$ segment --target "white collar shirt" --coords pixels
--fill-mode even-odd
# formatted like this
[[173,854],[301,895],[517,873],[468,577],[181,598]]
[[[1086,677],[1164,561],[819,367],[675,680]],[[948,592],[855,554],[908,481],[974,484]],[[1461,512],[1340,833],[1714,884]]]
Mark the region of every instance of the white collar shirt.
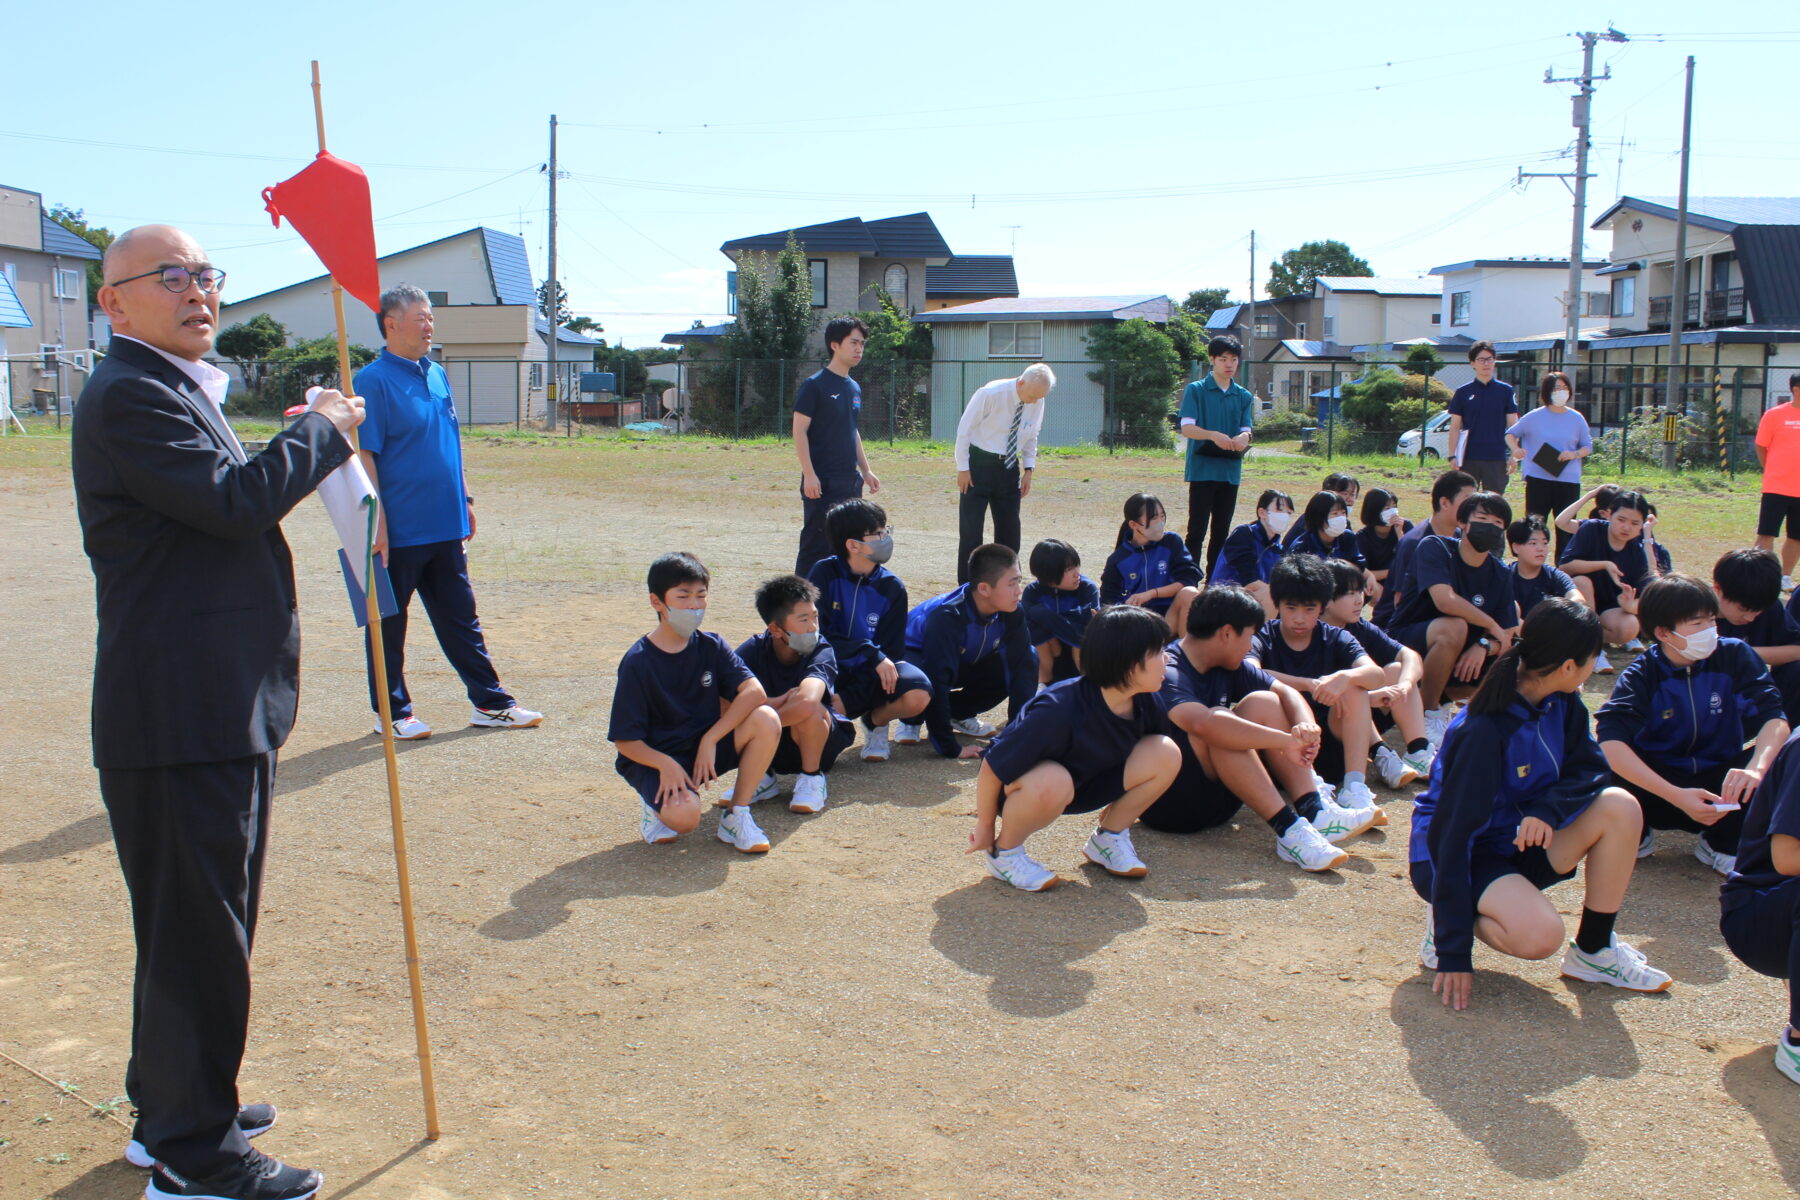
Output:
[[1036,453],[1047,398],[1025,405],[1020,400],[1015,379],[1008,378],[988,382],[973,393],[959,421],[954,451],[957,471],[968,471],[970,446],[1004,457],[1015,409],[1022,406],[1017,447],[1021,469],[1034,469]]

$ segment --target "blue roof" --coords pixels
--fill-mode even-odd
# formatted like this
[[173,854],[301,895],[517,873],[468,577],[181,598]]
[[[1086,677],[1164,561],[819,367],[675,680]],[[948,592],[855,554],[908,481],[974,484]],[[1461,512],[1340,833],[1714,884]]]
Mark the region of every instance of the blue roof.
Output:
[[978,256],[958,255],[943,266],[927,266],[926,292],[927,298],[963,296],[969,295],[987,297],[1017,296],[1019,292],[1013,257],[1009,255]]
[[32,322],[5,273],[0,273],[0,327],[27,328],[32,327]]
[[[1742,224],[1773,225],[1800,225],[1800,197],[1690,197],[1687,208],[1689,223],[1727,233]],[[1592,223],[1592,228],[1599,229],[1623,208],[1671,220],[1678,220],[1678,197],[1639,198],[1625,195],[1607,209]]]
[[482,226],[479,231],[483,239],[491,279],[499,303],[511,305],[536,305],[536,291],[524,241],[521,237]]
[[98,261],[103,257],[102,252],[88,241],[73,233],[46,215],[41,217],[43,253]]
[[917,258],[947,261],[953,254],[927,212],[912,214],[866,222],[856,217],[730,240],[720,246],[722,252],[757,250],[778,252],[785,247],[790,233],[804,249],[814,252],[851,252],[870,257]]
[[664,335],[662,341],[667,344],[680,345],[690,343],[708,343],[718,340],[735,327],[735,322],[725,322],[709,326],[700,326]]
[[[557,340],[559,345],[596,346],[604,344],[602,339],[597,339],[570,329],[566,326],[559,326],[559,335]],[[534,315],[535,330],[541,339],[548,332],[549,322],[547,317],[540,313]]]
[[1247,306],[1241,304],[1224,306],[1215,310],[1207,319],[1204,328],[1210,331],[1219,332],[1229,331],[1237,322],[1240,311]]

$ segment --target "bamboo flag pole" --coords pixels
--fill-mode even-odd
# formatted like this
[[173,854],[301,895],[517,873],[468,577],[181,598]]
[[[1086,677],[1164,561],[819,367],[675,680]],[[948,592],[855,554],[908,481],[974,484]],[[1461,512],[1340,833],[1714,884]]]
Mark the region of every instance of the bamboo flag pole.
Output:
[[[430,1042],[425,1010],[405,832],[378,601],[371,556],[363,563],[368,635],[376,686],[396,863],[406,963],[410,988],[428,1140],[437,1140],[440,1134]],[[342,287],[333,276],[332,289],[341,389],[345,395],[353,394],[352,366],[349,353]],[[327,150],[318,61],[311,62],[313,96],[320,153]],[[360,449],[354,428],[349,434],[353,448]]]

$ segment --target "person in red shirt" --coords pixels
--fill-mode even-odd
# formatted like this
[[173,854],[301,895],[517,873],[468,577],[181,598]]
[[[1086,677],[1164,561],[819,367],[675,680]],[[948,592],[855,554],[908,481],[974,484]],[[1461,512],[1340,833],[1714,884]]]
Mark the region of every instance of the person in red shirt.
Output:
[[1789,376],[1790,401],[1766,411],[1759,424],[1755,442],[1756,452],[1764,472],[1763,487],[1755,544],[1757,549],[1772,550],[1775,536],[1786,519],[1786,537],[1780,553],[1783,591],[1792,590],[1792,576],[1796,562],[1800,560],[1800,372]]

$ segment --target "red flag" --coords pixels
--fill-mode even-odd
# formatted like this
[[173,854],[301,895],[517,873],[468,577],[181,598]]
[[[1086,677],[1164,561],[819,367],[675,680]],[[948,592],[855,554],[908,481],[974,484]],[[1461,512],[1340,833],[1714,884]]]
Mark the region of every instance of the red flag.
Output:
[[340,285],[374,312],[380,311],[380,283],[376,257],[369,184],[363,169],[322,150],[315,161],[295,176],[264,191],[265,206],[278,228],[284,215]]

